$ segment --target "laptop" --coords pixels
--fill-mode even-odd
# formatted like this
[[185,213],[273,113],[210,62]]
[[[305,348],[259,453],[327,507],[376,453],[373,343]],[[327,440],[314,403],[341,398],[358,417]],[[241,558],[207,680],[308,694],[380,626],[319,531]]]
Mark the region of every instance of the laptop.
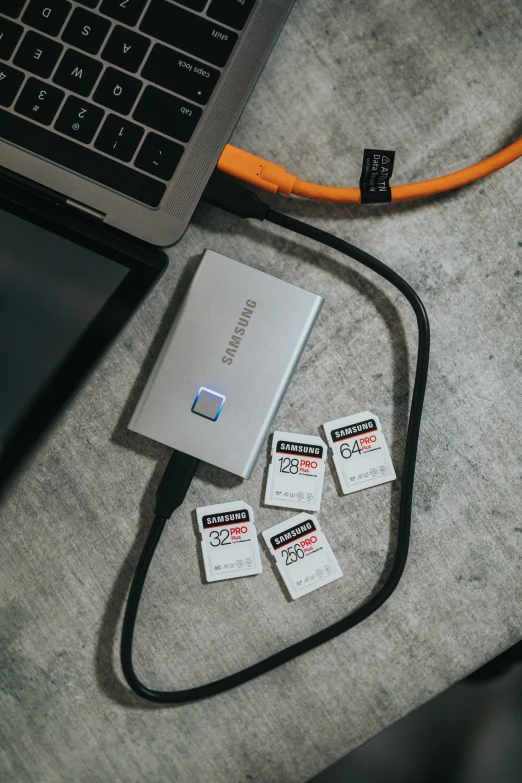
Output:
[[0,426],[0,482],[9,474],[101,356],[165,269],[167,258],[160,249],[179,241],[291,8],[294,0],[0,0],[0,296]]

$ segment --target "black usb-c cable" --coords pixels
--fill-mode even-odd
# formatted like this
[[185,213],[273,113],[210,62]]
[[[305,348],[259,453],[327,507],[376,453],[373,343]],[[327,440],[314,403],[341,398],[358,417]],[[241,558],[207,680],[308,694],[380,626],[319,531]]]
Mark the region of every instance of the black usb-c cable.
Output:
[[162,691],[149,688],[138,679],[132,663],[132,648],[135,625],[141,595],[150,564],[166,523],[176,508],[182,504],[198,465],[198,460],[176,451],[172,455],[157,491],[155,517],[137,566],[130,589],[124,616],[121,641],[121,662],[124,675],[131,688],[141,697],[157,703],[176,703],[194,701],[218,694],[260,676],[342,634],[366,619],[385,603],[397,587],[405,568],[409,547],[413,490],[419,433],[428,373],[430,342],[430,331],[428,317],[423,303],[413,288],[392,269],[372,256],[336,236],[272,209],[255,193],[226,174],[215,171],[203,195],[204,200],[241,218],[265,220],[325,245],[346,255],[380,275],[404,295],[415,313],[418,329],[417,361],[404,454],[397,540],[392,566],[383,584],[369,600],[342,619],[302,640],[244,669],[210,683],[184,690]]

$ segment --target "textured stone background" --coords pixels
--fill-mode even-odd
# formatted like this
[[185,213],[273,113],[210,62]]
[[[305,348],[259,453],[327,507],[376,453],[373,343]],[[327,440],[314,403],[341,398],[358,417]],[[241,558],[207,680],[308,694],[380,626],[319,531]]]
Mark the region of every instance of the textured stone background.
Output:
[[[415,324],[406,304],[381,280],[336,255],[269,226],[245,224],[205,206],[199,209],[183,241],[171,251],[170,269],[77,400],[33,458],[2,505],[0,534],[1,579],[0,778],[4,781],[162,783],[301,782],[518,640],[522,634],[521,569],[522,528],[519,454],[522,251],[522,165],[518,163],[474,186],[439,199],[391,207],[341,207],[274,200],[279,206],[342,235],[390,263],[416,287],[428,307],[433,329],[432,363],[420,444],[409,566],[398,590],[382,610],[351,633],[248,685],[207,702],[175,708],[157,708],[136,699],[123,684],[117,658],[120,615],[131,575],[150,520],[152,495],[168,451],[126,431],[126,424],[198,257],[207,246],[322,294],[326,305],[276,421],[277,428],[314,433],[323,421],[368,408],[381,416],[399,474],[416,342]],[[280,161],[303,177],[331,183],[357,183],[365,145],[397,149],[395,184],[437,175],[479,160],[522,135],[519,80],[522,66],[522,9],[518,0],[436,0],[299,0],[234,135],[235,143]],[[143,678],[157,686],[187,686],[229,673],[336,620],[369,596],[382,576],[395,526],[399,483],[340,498],[329,472],[320,519],[345,573],[345,578],[297,602],[287,601],[264,550],[262,576],[210,586],[202,583],[192,508],[239,497],[256,507],[259,531],[285,517],[282,511],[259,507],[266,462],[263,455],[251,481],[242,482],[206,466],[201,466],[184,510],[168,525],[148,579],[137,630],[136,659]]]

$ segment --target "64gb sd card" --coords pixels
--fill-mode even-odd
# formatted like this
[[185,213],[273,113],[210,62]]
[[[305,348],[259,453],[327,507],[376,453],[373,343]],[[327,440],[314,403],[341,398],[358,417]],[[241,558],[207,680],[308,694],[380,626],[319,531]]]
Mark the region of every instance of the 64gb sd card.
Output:
[[199,528],[202,539],[202,551],[206,575],[209,582],[257,574],[261,573],[262,569],[256,530],[252,508],[241,500],[223,504],[201,507],[196,510]]
[[275,432],[273,436],[271,458],[264,502],[269,505],[314,511],[318,511],[320,507],[325,468],[326,444],[317,436],[280,432]]
[[347,494],[395,480],[396,476],[378,416],[366,411],[361,413],[334,420],[323,425],[329,443],[332,449],[334,461],[343,493]]

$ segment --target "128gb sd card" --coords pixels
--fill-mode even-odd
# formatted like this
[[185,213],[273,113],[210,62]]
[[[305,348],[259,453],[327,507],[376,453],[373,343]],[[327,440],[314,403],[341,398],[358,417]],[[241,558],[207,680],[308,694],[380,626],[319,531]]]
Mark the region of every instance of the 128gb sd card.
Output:
[[318,436],[281,432],[274,432],[273,437],[271,458],[264,502],[269,505],[314,511],[318,511],[320,507],[324,476],[327,446]]

